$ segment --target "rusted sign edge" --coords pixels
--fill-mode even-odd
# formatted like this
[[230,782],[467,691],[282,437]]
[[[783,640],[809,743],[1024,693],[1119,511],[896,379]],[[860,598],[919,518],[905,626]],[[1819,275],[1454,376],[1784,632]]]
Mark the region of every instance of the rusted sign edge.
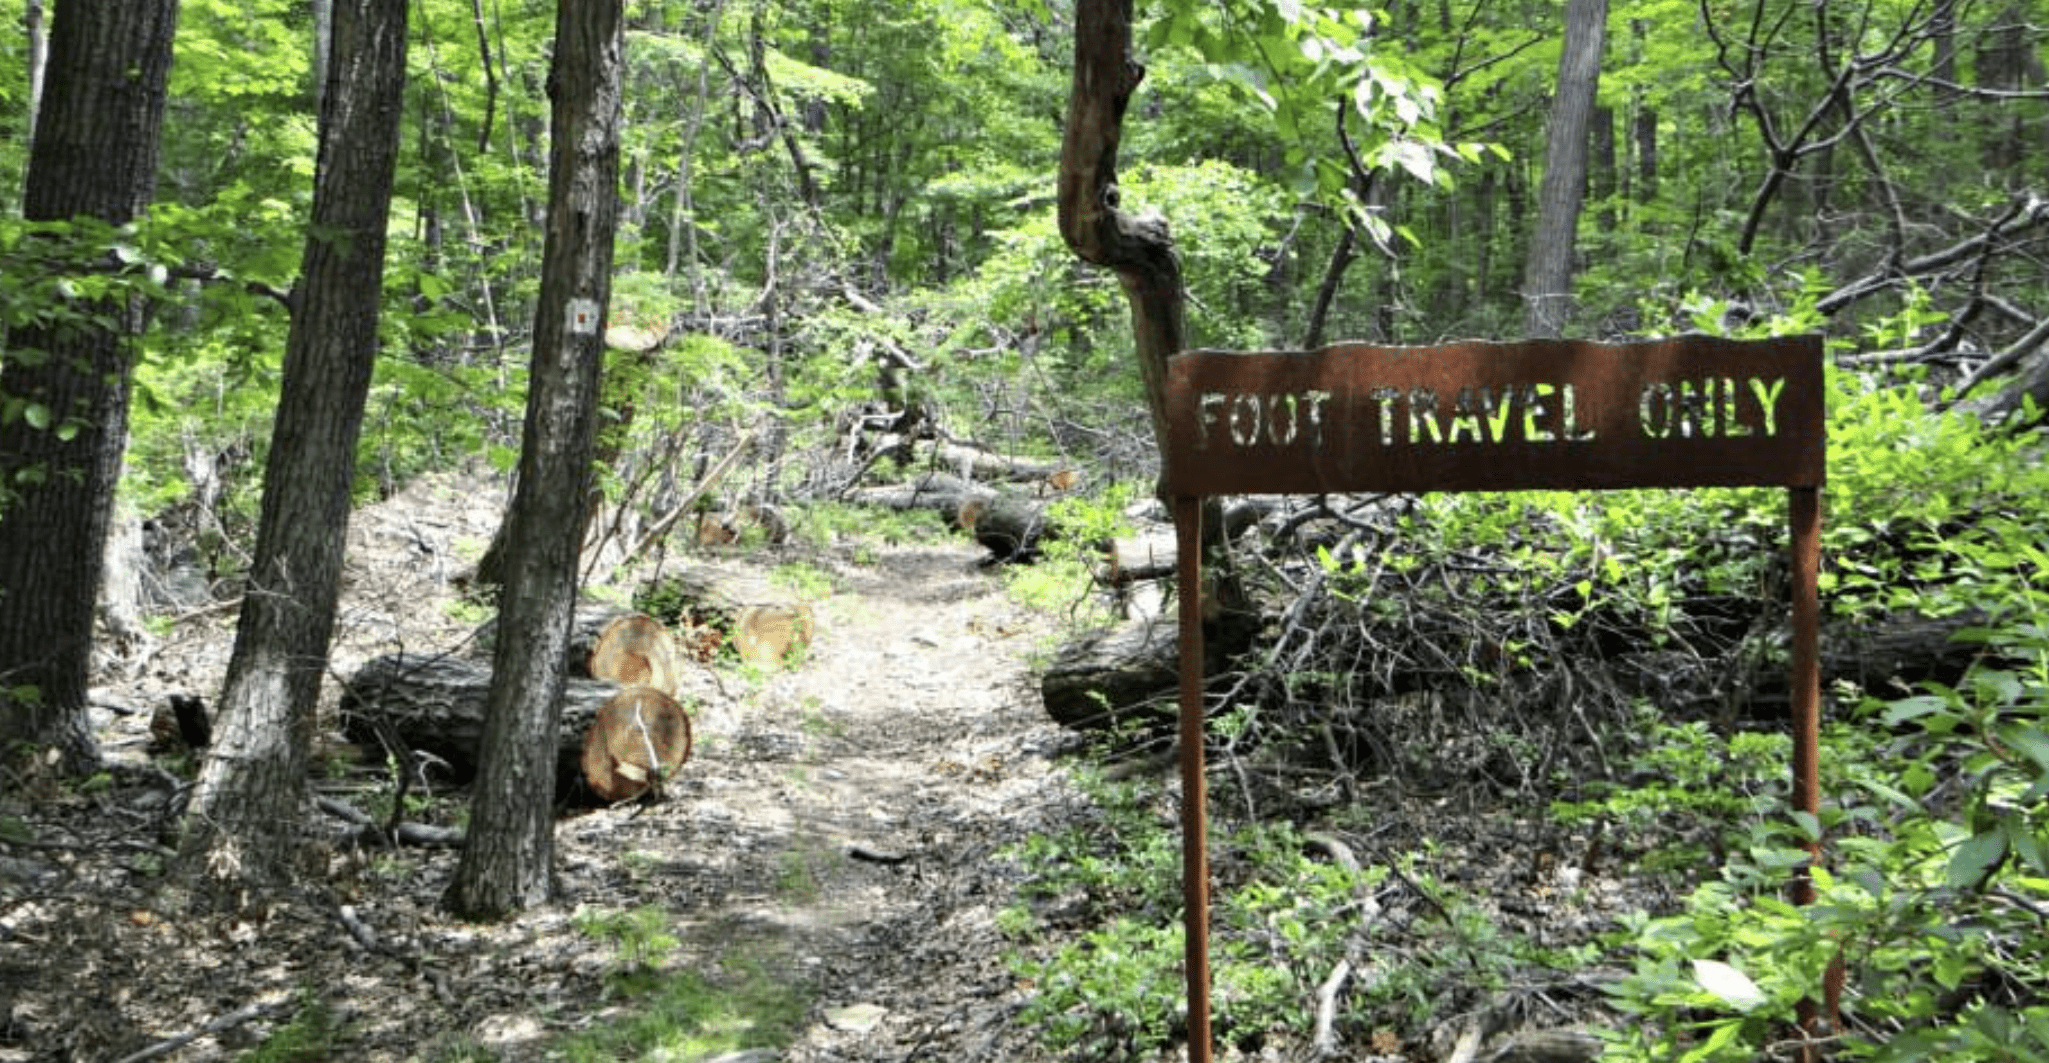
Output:
[[1467,342],[1429,347],[1384,347],[1350,342],[1309,352],[1185,352],[1170,359],[1167,372],[1168,444],[1162,460],[1165,494],[1176,495],[1772,486],[1820,487],[1825,475],[1825,391],[1821,338],[1815,335],[1748,341],[1691,336],[1626,345],[1577,341]]

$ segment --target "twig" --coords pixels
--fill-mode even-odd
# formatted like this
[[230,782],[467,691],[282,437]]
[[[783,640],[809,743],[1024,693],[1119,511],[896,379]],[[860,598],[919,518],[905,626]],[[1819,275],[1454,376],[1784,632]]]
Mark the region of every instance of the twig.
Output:
[[356,915],[352,905],[340,905],[337,911],[338,918],[353,939],[368,952],[381,952],[385,950],[374,929],[359,919]]
[[1446,1063],[1471,1063],[1477,1056],[1482,1040],[1482,1026],[1476,1023],[1467,1027],[1457,1040],[1450,1055],[1446,1058]]
[[685,513],[693,510],[699,500],[715,486],[752,444],[760,430],[756,429],[745,434],[731,451],[712,468],[686,498],[673,507],[670,512],[655,522],[633,547],[628,557],[641,557],[654,542],[662,538]]
[[287,1002],[274,1001],[267,1003],[253,1004],[218,1018],[195,1030],[166,1039],[115,1061],[115,1063],[138,1063],[165,1055],[199,1038],[223,1031],[284,1008]]
[[1340,959],[1330,974],[1319,987],[1312,1046],[1318,1058],[1338,1055],[1339,1049],[1334,1029],[1338,995],[1353,970],[1349,959]]

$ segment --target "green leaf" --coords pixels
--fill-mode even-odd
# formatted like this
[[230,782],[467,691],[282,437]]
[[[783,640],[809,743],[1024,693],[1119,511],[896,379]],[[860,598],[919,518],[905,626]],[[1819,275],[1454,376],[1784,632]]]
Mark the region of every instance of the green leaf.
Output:
[[23,416],[29,425],[39,430],[47,430],[50,426],[51,412],[47,405],[35,402],[30,402],[24,407]]
[[1749,977],[1731,965],[1716,960],[1696,959],[1692,961],[1695,980],[1701,988],[1740,1012],[1751,1011],[1765,1003],[1765,995]]
[[1886,726],[1891,727],[1948,709],[1948,700],[1936,695],[1917,695],[1891,702],[1881,720]]
[[1957,889],[1982,890],[2007,854],[2008,840],[2004,831],[1996,828],[1975,834],[1960,845],[1952,856],[1946,875],[1949,884]]
[[2033,833],[2025,822],[2011,817],[2002,820],[2002,828],[2015,855],[2037,874],[2049,875],[2049,856],[2045,856],[2042,840]]
[[1742,1032],[1742,1023],[1735,1021],[1729,1021],[1721,1024],[1698,1046],[1680,1058],[1680,1063],[1696,1063],[1700,1060],[1712,1058],[1723,1049],[1731,1045]]
[[2003,743],[2019,751],[2045,772],[2049,772],[2049,734],[2034,726],[2010,722],[1999,726],[1995,732]]

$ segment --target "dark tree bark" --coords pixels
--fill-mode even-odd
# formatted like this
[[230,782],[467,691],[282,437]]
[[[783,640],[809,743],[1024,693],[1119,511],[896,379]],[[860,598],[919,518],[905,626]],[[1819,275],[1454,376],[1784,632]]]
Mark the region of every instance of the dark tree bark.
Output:
[[[87,771],[99,758],[87,724],[86,700],[96,598],[103,573],[105,544],[125,437],[131,362],[130,338],[142,325],[139,299],[66,307],[61,323],[9,330],[1,350],[0,399],[30,404],[0,421],[0,750],[16,740],[58,748],[66,771]],[[29,221],[93,220],[115,226],[133,221],[152,197],[177,11],[177,0],[71,0],[57,9],[50,36],[48,73],[26,176],[24,215]]]
[[550,199],[518,486],[510,510],[498,640],[469,833],[445,900],[450,908],[469,917],[497,917],[545,901],[551,891],[553,762],[595,439],[605,309],[608,304],[617,214],[622,81],[624,60],[623,0],[558,4],[555,49],[548,89],[553,102]]
[[266,464],[257,543],[217,719],[216,736],[192,797],[182,849],[193,869],[238,883],[287,880],[306,794],[305,767],[337,604],[360,429],[378,344],[387,223],[403,113],[408,7],[406,0],[338,0],[334,6],[334,46],[324,98],[311,221],[293,302],[280,398]]
[[1568,0],[1558,85],[1547,130],[1546,164],[1539,191],[1538,219],[1526,262],[1523,291],[1526,304],[1525,333],[1534,338],[1560,337],[1570,311],[1576,229],[1587,186],[1589,138],[1605,38],[1607,0]]

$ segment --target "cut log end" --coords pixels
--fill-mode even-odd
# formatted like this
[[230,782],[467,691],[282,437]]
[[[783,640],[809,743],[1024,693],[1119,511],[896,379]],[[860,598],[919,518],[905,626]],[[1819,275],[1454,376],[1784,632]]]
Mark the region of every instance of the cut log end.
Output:
[[692,730],[689,715],[670,695],[649,687],[630,687],[621,691],[602,707],[585,737],[582,762],[585,778],[593,793],[605,801],[615,802],[630,799],[647,791],[657,780],[674,774],[687,760],[692,750]]
[[780,667],[810,645],[814,624],[811,606],[800,603],[793,605],[758,605],[745,608],[736,617],[734,636],[735,649],[743,662],[767,668]]
[[630,614],[611,621],[600,633],[590,654],[588,666],[590,677],[619,683],[623,686],[648,686],[672,695],[677,692],[678,652],[673,638],[660,622],[643,614]]

